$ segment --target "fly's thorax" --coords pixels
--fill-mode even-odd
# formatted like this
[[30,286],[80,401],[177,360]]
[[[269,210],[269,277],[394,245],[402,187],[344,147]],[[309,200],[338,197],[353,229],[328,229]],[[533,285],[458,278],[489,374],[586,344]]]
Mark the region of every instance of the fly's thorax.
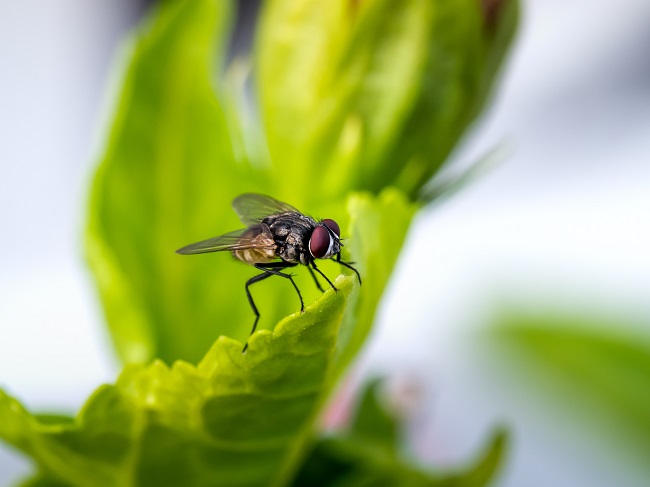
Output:
[[308,250],[308,244],[310,236],[317,224],[315,220],[303,214],[291,212],[287,212],[265,218],[262,223],[267,224],[274,239],[277,246],[277,255],[287,262],[299,263],[307,265],[309,263]]

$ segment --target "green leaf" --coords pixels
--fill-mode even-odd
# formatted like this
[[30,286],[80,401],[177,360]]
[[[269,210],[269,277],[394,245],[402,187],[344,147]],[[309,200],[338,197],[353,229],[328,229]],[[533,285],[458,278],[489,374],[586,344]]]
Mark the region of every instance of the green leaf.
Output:
[[445,161],[461,136],[483,107],[515,29],[517,13],[517,1],[507,0],[493,7],[488,20],[479,0],[382,0],[371,2],[300,0],[273,0],[266,3],[259,29],[256,47],[256,73],[260,103],[272,161],[283,174],[299,171],[309,179],[326,177],[325,189],[333,198],[350,190],[364,189],[377,193],[384,187],[396,186],[412,197]]
[[[225,478],[232,485],[253,485],[261,479],[289,478],[301,456],[320,405],[369,333],[376,307],[396,259],[410,221],[417,207],[395,190],[387,190],[378,197],[362,194],[352,195],[348,203],[350,219],[342,228],[350,227],[352,237],[345,241],[345,252],[359,257],[357,264],[365,283],[358,287],[355,275],[339,276],[336,282],[339,292],[328,291],[302,315],[292,315],[276,326],[273,332],[263,330],[251,337],[247,354],[241,355],[241,343],[222,336],[197,368],[177,361],[171,369],[158,360],[148,367],[134,366],[127,368],[115,385],[100,389],[91,399],[73,425],[68,423],[47,425],[24,412],[6,420],[7,407],[0,414],[0,436],[36,459],[44,472],[52,472],[56,480],[82,486],[91,470],[98,480],[93,485],[121,485],[128,480],[139,485],[173,485],[183,475],[183,485],[209,485],[216,478]],[[323,262],[322,267],[329,272],[338,265],[334,262]],[[391,232],[384,235],[381,228],[391,228]]]
[[499,473],[503,465],[505,456],[508,446],[508,435],[506,431],[500,429],[495,432],[481,455],[475,465],[465,468],[454,474],[447,476],[443,476],[433,485],[443,487],[479,487],[492,485]]
[[335,486],[340,487],[355,487],[359,486],[368,487],[424,487],[437,485],[429,476],[404,462],[400,461],[393,456],[387,456],[382,448],[374,448],[372,444],[361,442],[351,438],[335,437],[322,439],[316,444],[292,485],[296,487],[304,486],[317,487]]
[[18,487],[70,487],[70,484],[60,482],[50,477],[43,476],[39,474],[26,480],[22,481],[18,485]]
[[355,287],[353,276],[340,276],[335,283],[340,292],[329,291],[303,314],[297,313],[280,322],[273,332],[263,330],[251,338],[248,351],[242,355],[242,343],[225,337],[219,339],[197,367],[178,360],[171,369],[158,360],[148,366],[134,365],[127,367],[114,385],[100,387],[88,401],[74,422],[55,425],[41,423],[12,398],[0,392],[0,437],[34,458],[47,479],[72,485],[193,486],[217,485],[240,486],[283,485],[291,475],[311,430],[313,420],[331,385],[337,336],[349,295]]
[[[250,339],[249,352],[242,357],[241,343],[222,337],[196,369],[184,362],[177,362],[171,370],[159,361],[148,367],[134,366],[124,372],[116,385],[101,389],[85,407],[74,426],[57,425],[48,430],[26,413],[7,422],[17,427],[16,433],[0,428],[0,436],[35,457],[44,470],[56,472],[58,478],[74,483],[88,471],[105,472],[100,480],[107,485],[135,477],[142,480],[154,478],[158,485],[173,485],[178,473],[190,478],[197,456],[209,463],[208,474],[199,467],[197,484],[184,480],[184,485],[202,485],[213,476],[224,476],[237,485],[255,485],[247,476],[259,462],[261,475],[268,479],[273,467],[279,477],[290,476],[294,462],[298,461],[316,412],[337,378],[362,344],[370,329],[376,307],[392,270],[416,206],[395,190],[387,190],[378,197],[362,194],[352,195],[348,204],[350,219],[342,228],[349,227],[352,235],[344,247],[345,253],[360,257],[356,265],[365,280],[363,286],[356,287],[356,276],[340,276],[336,282],[339,293],[329,291],[301,316],[292,315],[276,327],[274,332],[260,331]],[[303,321],[314,316],[336,327],[336,342],[313,325],[309,327]],[[220,436],[219,447],[202,441],[206,433]],[[251,367],[242,370],[241,361],[250,354],[265,360],[244,362]],[[56,455],[43,454],[42,443],[55,447]],[[330,352],[325,364],[316,352],[324,347]],[[259,384],[271,397],[250,394]],[[323,262],[322,268],[332,270],[336,262]],[[350,300],[347,307],[342,306],[343,295]],[[66,453],[65,461],[60,462],[60,450]],[[270,339],[277,335],[286,338],[282,341]],[[299,354],[300,347],[313,353]],[[318,382],[318,390],[312,390],[312,382]],[[60,464],[71,471],[59,472]],[[381,228],[392,228],[385,235]],[[243,455],[250,448],[250,458]],[[178,458],[178,451],[188,452]],[[176,333],[187,333],[181,327]],[[292,328],[292,335],[283,331]],[[206,375],[212,381],[206,385]]]
[[625,455],[647,470],[647,459],[650,454],[650,342],[647,338],[624,334],[621,330],[627,329],[621,323],[604,319],[553,314],[533,315],[522,313],[512,313],[500,317],[498,326],[490,334],[498,346],[498,356],[518,365],[513,371],[521,381],[536,383],[537,396],[534,401],[555,418],[566,418],[575,426],[609,444],[609,451]]
[[[246,164],[234,159],[222,105],[211,81],[216,66],[220,64],[229,18],[230,2],[223,0],[168,0],[161,3],[155,14],[137,33],[104,158],[95,178],[92,190],[87,237],[87,258],[95,275],[112,335],[119,354],[127,362],[143,362],[158,357],[170,362],[179,358],[196,362],[221,332],[214,324],[226,315],[235,324],[234,288],[227,284],[234,267],[231,262],[222,263],[223,272],[206,260],[183,261],[174,250],[194,239],[206,238],[205,232],[218,232],[222,225],[236,225],[236,218],[229,210],[230,201],[237,195],[238,180],[250,177]],[[191,331],[181,334],[174,332],[178,326],[191,327]]]
[[356,410],[355,418],[350,428],[349,436],[359,438],[377,445],[385,445],[389,451],[395,451],[399,444],[398,426],[396,421],[380,401],[381,384],[381,380],[375,380],[368,384],[362,395]]
[[424,471],[399,455],[402,448],[399,432],[400,426],[396,420],[380,401],[378,395],[380,382],[376,380],[366,385],[349,430],[322,438],[315,442],[292,483],[296,487],[306,485],[313,487],[326,486],[427,487],[483,487],[493,482],[502,465],[507,444],[507,433],[503,430],[497,430],[475,463],[456,469],[451,473]]

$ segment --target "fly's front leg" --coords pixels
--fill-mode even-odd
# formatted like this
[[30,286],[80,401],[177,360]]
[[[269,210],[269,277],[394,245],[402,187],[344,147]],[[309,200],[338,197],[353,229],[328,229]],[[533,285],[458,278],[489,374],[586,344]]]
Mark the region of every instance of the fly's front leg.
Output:
[[307,266],[308,269],[318,289],[322,292],[324,292],[324,290],[320,284],[318,280],[311,267]]
[[337,262],[345,267],[354,271],[358,279],[360,286],[362,282],[359,272],[350,264],[354,264],[352,263],[347,263],[341,260],[341,256],[340,252],[336,254],[337,258]]
[[334,291],[338,292],[338,290],[325,274],[317,267],[315,262],[313,259],[311,262],[313,269],[317,271],[328,283]]

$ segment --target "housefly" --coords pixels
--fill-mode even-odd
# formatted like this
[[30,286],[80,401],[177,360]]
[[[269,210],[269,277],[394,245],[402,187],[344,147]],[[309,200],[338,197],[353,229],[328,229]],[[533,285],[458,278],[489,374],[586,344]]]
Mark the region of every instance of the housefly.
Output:
[[[271,276],[279,276],[289,280],[298,294],[302,313],[304,309],[304,300],[291,274],[284,273],[282,270],[301,265],[306,266],[320,291],[324,292],[314,272],[315,271],[323,277],[332,289],[338,290],[327,276],[317,267],[316,260],[335,258],[339,264],[354,271],[361,284],[361,279],[358,271],[348,262],[341,260],[341,242],[339,225],[333,220],[325,219],[318,221],[302,213],[291,205],[261,194],[248,193],[239,196],[233,200],[232,206],[245,228],[183,247],[175,252],[185,255],[224,251],[230,251],[235,258],[258,269],[262,272],[248,280],[245,285],[246,294],[255,317],[251,333],[255,332],[260,316],[249,290],[250,286]],[[249,342],[245,343],[242,353],[246,351]]]

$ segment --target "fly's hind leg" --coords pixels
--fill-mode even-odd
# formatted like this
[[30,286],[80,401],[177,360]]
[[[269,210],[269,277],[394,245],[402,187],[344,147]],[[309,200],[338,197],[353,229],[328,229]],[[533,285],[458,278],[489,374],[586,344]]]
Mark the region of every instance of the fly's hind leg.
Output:
[[[271,276],[275,275],[289,279],[297,293],[301,304],[301,312],[304,312],[304,302],[301,294],[291,275],[285,274],[276,269],[286,269],[287,268],[294,267],[298,264],[285,262],[271,262],[273,263],[261,264],[255,264],[254,267],[263,272],[263,273],[253,277],[247,281],[245,287],[248,300],[251,307],[255,315],[255,319],[249,338],[255,332],[260,316],[259,312],[254,302],[249,290],[249,286],[255,283],[263,280]],[[248,349],[248,339],[242,351],[243,354]]]
[[255,331],[259,320],[260,316],[259,312],[254,302],[249,290],[249,286],[255,283],[263,280],[273,275],[273,274],[265,271],[264,273],[258,275],[253,277],[246,282],[245,287],[247,297],[250,305],[255,315],[254,323],[250,334],[243,348],[242,353],[246,352],[248,345],[248,341]]

